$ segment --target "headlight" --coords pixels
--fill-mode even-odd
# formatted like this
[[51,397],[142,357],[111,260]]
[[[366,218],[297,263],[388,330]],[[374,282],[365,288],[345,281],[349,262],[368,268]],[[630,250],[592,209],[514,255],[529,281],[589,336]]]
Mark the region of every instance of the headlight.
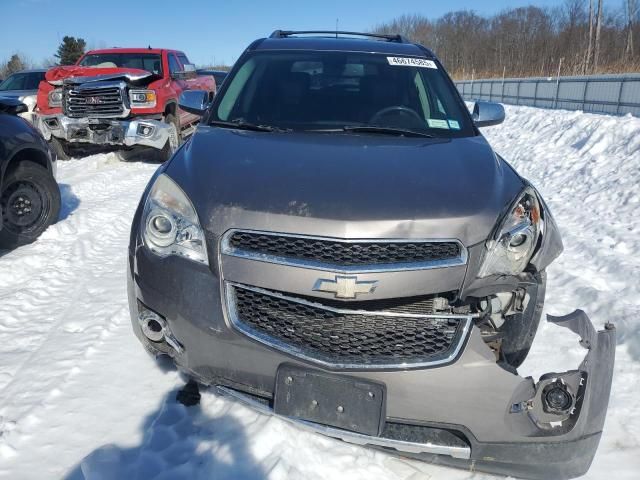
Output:
[[156,106],[156,94],[154,90],[130,90],[129,94],[130,102],[131,106],[135,108],[152,108]]
[[50,107],[57,107],[61,106],[63,94],[61,89],[58,88],[53,90],[49,92],[48,97],[48,103]]
[[166,175],[162,174],[156,180],[147,198],[144,209],[141,226],[144,242],[151,251],[160,256],[178,255],[200,263],[207,264],[208,260],[204,233],[194,208],[187,196],[177,184]]
[[526,188],[511,207],[493,238],[487,241],[484,259],[477,277],[481,278],[496,274],[509,274],[514,275],[522,272],[526,267],[536,247],[542,228],[542,224],[539,201],[535,192],[532,188]]

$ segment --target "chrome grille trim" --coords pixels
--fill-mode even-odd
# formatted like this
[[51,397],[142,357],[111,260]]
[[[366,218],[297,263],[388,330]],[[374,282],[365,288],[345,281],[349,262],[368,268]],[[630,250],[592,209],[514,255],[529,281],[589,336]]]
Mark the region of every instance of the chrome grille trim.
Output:
[[[279,351],[299,359],[330,369],[353,370],[373,370],[377,371],[433,367],[445,365],[451,363],[457,358],[467,341],[473,322],[473,318],[479,316],[475,314],[416,314],[395,312],[360,310],[352,310],[332,307],[256,287],[225,281],[224,286],[225,303],[229,321],[236,330],[258,342]],[[374,316],[380,316],[401,318],[430,319],[458,319],[463,322],[457,343],[446,357],[428,361],[376,364],[331,362],[309,355],[302,349],[255,330],[247,325],[240,319],[236,304],[234,292],[235,288],[248,290],[265,295],[338,314],[349,315]]]
[[[65,85],[63,92],[63,105],[65,115],[74,118],[86,117],[101,118],[123,118],[129,115],[130,110],[127,104],[127,98],[124,85],[120,83],[116,84],[112,84],[102,86],[96,85],[90,86],[85,84],[76,86]],[[88,103],[88,98],[97,99],[97,103]]]
[[[221,253],[225,255],[257,261],[296,267],[312,269],[337,273],[371,273],[397,271],[410,271],[463,266],[467,264],[468,252],[465,246],[458,239],[395,239],[391,238],[371,239],[351,239],[305,235],[242,229],[231,229],[224,233],[221,240],[220,249]],[[346,266],[337,264],[279,256],[234,248],[230,243],[230,239],[236,233],[248,233],[262,235],[335,242],[348,244],[357,243],[430,243],[453,242],[458,243],[460,253],[458,257],[450,259],[415,262],[380,264]]]

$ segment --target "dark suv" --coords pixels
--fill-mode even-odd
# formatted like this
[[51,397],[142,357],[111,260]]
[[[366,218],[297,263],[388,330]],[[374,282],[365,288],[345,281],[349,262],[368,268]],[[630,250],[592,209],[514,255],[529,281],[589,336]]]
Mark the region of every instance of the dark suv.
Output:
[[55,179],[56,167],[56,159],[45,140],[31,124],[17,116],[28,111],[28,107],[18,99],[0,96],[0,250],[10,249],[33,242],[52,224],[58,220],[61,204],[61,197],[59,187]]
[[586,472],[598,446],[608,402],[615,351],[615,329],[609,325],[598,333],[582,311],[548,320],[573,331],[588,351],[580,367],[534,379],[520,377],[516,370],[527,355],[539,323],[544,300],[546,267],[561,253],[562,245],[554,219],[537,190],[491,149],[477,127],[499,124],[505,112],[498,104],[476,103],[472,116],[434,53],[399,36],[276,31],[270,38],[257,40],[243,53],[210,106],[205,92],[184,92],[180,107],[203,117],[196,133],[154,176],[144,194],[133,223],[129,253],[128,291],[134,332],[150,353],[171,355],[178,366],[197,381],[302,426],[350,442],[384,448],[443,464],[535,478],[572,477]]

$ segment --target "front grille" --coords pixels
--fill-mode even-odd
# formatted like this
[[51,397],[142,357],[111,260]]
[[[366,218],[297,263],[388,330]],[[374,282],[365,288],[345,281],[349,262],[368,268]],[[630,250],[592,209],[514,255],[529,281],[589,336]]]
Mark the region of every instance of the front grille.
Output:
[[416,317],[408,313],[376,312],[360,310],[342,310],[321,304],[284,296],[278,293],[247,287],[227,285],[231,293],[227,301],[231,303],[231,318],[236,327],[253,338],[284,351],[329,365],[361,367],[378,367],[412,364],[431,365],[446,363],[455,357],[466,335],[469,319],[465,317]]
[[124,98],[122,88],[115,86],[108,87],[82,88],[65,87],[63,94],[64,114],[70,117],[120,117],[124,116],[125,112]]
[[247,252],[258,255],[268,255],[281,258],[345,267],[352,267],[372,265],[382,265],[439,262],[461,260],[461,245],[455,241],[342,241],[334,239],[284,235],[256,232],[234,231],[228,239],[228,244],[234,252]]

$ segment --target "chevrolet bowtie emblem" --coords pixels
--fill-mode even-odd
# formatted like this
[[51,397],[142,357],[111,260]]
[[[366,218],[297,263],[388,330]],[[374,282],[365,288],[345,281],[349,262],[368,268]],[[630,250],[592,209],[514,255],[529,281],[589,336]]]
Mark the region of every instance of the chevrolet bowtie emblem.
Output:
[[365,294],[372,293],[375,289],[377,285],[378,281],[358,281],[357,276],[344,276],[336,275],[334,280],[328,279],[318,279],[314,285],[313,290],[323,292],[334,293],[336,298],[351,299],[355,299],[358,294]]

